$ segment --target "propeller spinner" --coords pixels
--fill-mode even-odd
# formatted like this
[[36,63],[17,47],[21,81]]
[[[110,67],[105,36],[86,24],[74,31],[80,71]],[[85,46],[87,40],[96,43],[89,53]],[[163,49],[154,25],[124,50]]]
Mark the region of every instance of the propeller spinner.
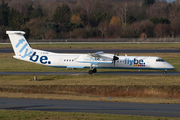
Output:
[[115,65],[115,61],[120,59],[119,58],[119,56],[118,58],[115,54],[113,57],[114,67]]

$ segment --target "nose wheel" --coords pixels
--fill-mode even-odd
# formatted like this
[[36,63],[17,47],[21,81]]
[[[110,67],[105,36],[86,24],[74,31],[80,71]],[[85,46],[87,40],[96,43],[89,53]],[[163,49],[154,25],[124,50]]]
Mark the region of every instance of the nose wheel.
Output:
[[166,70],[162,72],[165,74],[168,72]]
[[89,70],[89,74],[92,74],[97,72],[97,69],[95,67],[93,70]]

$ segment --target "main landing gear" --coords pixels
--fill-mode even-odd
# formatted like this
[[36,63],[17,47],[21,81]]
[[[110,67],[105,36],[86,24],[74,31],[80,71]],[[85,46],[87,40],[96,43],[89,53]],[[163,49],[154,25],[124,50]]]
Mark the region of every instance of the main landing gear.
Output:
[[97,72],[97,69],[95,67],[93,70],[89,70],[89,74],[92,74]]

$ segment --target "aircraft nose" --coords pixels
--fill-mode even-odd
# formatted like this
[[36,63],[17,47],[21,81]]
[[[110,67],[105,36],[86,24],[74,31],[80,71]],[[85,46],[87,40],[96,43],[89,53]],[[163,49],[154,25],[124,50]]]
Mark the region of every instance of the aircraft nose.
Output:
[[168,65],[169,70],[170,69],[174,69],[174,66],[170,65],[172,64],[167,63]]
[[171,69],[174,69],[174,66],[171,65]]

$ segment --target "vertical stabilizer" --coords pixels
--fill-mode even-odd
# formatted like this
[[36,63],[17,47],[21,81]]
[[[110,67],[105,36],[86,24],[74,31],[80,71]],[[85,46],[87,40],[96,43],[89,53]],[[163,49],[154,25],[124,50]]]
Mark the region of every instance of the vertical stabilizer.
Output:
[[8,34],[10,40],[16,56],[18,57],[25,58],[28,56],[30,56],[33,52],[33,50],[30,46],[26,40],[24,36],[25,32],[21,31],[6,31],[6,34]]

